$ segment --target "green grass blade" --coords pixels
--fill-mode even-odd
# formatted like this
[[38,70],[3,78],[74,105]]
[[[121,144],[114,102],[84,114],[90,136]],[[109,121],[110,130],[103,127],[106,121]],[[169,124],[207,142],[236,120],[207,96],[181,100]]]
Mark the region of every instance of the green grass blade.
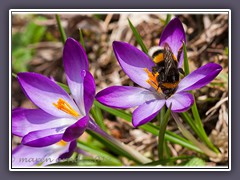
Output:
[[70,90],[68,86],[62,83],[58,82],[56,82],[59,86],[63,88],[66,92],[70,93]]
[[104,123],[104,120],[101,109],[98,107],[94,105],[91,109],[90,112],[92,114],[93,118],[95,121],[101,128],[101,130],[102,128],[105,132],[107,129]]
[[92,154],[97,155],[93,159],[97,161],[99,165],[109,165],[120,166],[123,164],[118,159],[106,152],[102,150],[92,146],[91,145],[81,141],[78,141],[77,146],[78,147],[83,150],[91,153]]
[[60,18],[58,14],[56,15],[55,15],[58,26],[58,28],[60,32],[62,43],[65,44],[67,37],[65,32],[62,26]]
[[12,76],[16,78],[17,78],[17,74],[13,73],[12,72]]
[[81,29],[79,29],[80,43],[83,47],[84,49],[85,50],[86,50],[84,41],[83,34]]
[[186,47],[185,43],[183,43],[183,47],[184,57],[184,68],[185,76],[186,76],[190,73],[188,59]]
[[180,114],[181,116],[187,123],[196,134],[201,138],[202,138],[201,135],[200,131],[199,130],[196,126],[195,122],[194,121],[188,113],[189,112],[184,112]]
[[165,26],[170,22],[172,14],[171,16],[171,14],[167,14],[167,16],[165,22]]
[[143,42],[141,37],[137,30],[133,25],[129,19],[128,20],[129,24],[132,31],[137,41],[141,48],[144,53],[148,54],[148,51],[146,47]]
[[209,139],[206,133],[204,128],[200,117],[199,114],[195,100],[194,103],[192,107],[191,108],[193,115],[193,116],[195,120],[196,125],[200,133],[200,136],[199,136],[204,143],[215,152],[218,153],[219,153],[219,151],[212,143]]

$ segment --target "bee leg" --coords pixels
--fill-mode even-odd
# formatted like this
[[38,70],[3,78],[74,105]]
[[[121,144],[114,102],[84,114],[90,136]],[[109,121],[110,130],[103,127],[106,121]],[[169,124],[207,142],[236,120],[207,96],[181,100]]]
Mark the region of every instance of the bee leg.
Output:
[[178,62],[179,62],[181,54],[182,54],[183,48],[183,44],[182,44],[178,51],[177,58]]
[[185,76],[185,73],[183,69],[182,68],[178,68],[178,70],[181,74]]
[[159,87],[161,89],[162,82],[159,82],[158,86],[157,91],[159,91]]
[[157,66],[153,66],[155,67],[152,67],[152,73],[153,75],[157,73]]

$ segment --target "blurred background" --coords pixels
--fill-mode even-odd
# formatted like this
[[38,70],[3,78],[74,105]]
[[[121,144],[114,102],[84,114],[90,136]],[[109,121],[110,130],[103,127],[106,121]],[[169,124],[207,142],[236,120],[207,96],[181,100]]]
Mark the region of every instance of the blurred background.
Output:
[[[229,19],[227,14],[206,14],[202,15],[186,14],[177,15],[183,23],[187,38],[187,50],[190,68],[191,71],[209,62],[214,62],[219,64],[224,68],[217,78],[205,87],[195,91],[194,93],[201,118],[208,136],[224,155],[223,159],[217,161],[209,160],[208,165],[228,165],[228,62],[229,31],[228,23]],[[128,17],[140,34],[144,43],[148,49],[153,46],[158,45],[160,36],[165,24],[166,14],[73,14],[59,14],[64,29],[68,37],[72,37],[79,41],[80,37],[79,28],[82,31],[85,45],[90,64],[90,72],[93,74],[97,88],[97,92],[111,85],[136,85],[125,74],[120,67],[113,53],[112,44],[114,40],[127,42],[140,48],[137,43],[128,23]],[[16,73],[25,71],[41,73],[49,77],[53,77],[56,81],[66,83],[66,79],[62,63],[62,52],[63,46],[57,24],[55,14],[13,14],[12,19],[12,72]],[[104,122],[108,129],[108,133],[125,143],[133,147],[142,153],[149,157],[157,159],[157,138],[149,133],[142,130],[133,128],[132,124],[122,120],[104,111]],[[20,107],[29,108],[36,108],[26,97],[20,88],[16,78],[12,77],[12,108]],[[167,146],[173,157],[185,154],[194,156],[193,152],[178,145],[167,142]],[[181,135],[174,121],[170,119],[167,129]],[[80,138],[85,141],[93,141],[87,133]],[[19,138],[13,136],[13,148],[20,142]],[[126,164],[132,164],[128,160],[123,158],[122,161]]]

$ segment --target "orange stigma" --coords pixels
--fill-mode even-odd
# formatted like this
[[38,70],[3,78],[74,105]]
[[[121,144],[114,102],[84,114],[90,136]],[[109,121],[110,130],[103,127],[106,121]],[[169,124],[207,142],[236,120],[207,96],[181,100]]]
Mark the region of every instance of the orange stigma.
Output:
[[67,142],[66,142],[62,140],[61,140],[55,144],[58,144],[56,145],[62,146],[66,146]]
[[57,102],[58,103],[53,103],[53,104],[57,109],[61,110],[66,113],[71,115],[77,118],[79,116],[78,112],[77,112],[71,107],[69,103],[68,103],[64,100],[60,98],[59,98]]
[[144,70],[148,75],[149,78],[146,82],[152,86],[158,93],[161,93],[162,92],[160,88],[158,87],[157,76],[160,74],[158,72],[154,74],[151,72],[146,68],[144,68]]

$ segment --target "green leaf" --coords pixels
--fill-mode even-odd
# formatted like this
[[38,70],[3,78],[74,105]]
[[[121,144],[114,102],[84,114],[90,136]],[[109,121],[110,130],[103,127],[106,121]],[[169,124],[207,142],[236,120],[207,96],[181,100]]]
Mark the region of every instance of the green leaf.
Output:
[[90,145],[92,144],[86,144],[85,142],[79,141],[78,140],[77,146],[81,149],[95,155],[93,158],[93,160],[97,162],[99,166],[100,165],[109,165],[120,166],[123,164],[118,159],[106,152],[93,146]]
[[[47,28],[44,26],[37,25],[37,24],[33,22],[29,22],[26,27],[23,33],[21,33],[21,39],[20,37],[21,42],[20,46],[25,47],[27,45],[36,43],[40,42],[43,38],[45,34]],[[37,21],[45,20],[45,18],[43,17],[39,16],[33,19],[34,20],[39,20]],[[16,40],[19,41],[19,39]]]
[[137,30],[133,25],[129,19],[128,20],[129,24],[132,31],[137,41],[141,48],[144,53],[148,54],[148,51],[146,47],[143,42],[141,37]]
[[63,44],[65,44],[65,43],[67,39],[67,37],[63,27],[62,26],[60,18],[58,14],[56,15],[55,16],[57,21],[59,32],[60,30],[61,39]]
[[198,134],[201,140],[210,148],[214,151],[214,152],[219,153],[219,151],[212,143],[209,139],[206,133],[201,120],[198,110],[196,103],[196,101],[194,101],[194,103],[191,108],[193,115],[196,125],[197,128],[200,134]]
[[16,78],[17,78],[17,74],[13,73],[12,72],[12,76]]
[[[33,49],[27,47],[28,45],[40,42],[43,38],[45,34],[46,30],[46,28],[47,27],[38,25],[33,22],[29,22],[24,29],[23,32],[19,32],[12,34],[12,57],[13,61],[12,62],[13,70],[16,72],[23,72],[28,71],[28,65],[30,61],[31,61],[34,54],[34,53]],[[37,17],[32,20],[41,20],[46,18],[41,17]]]
[[165,26],[170,22],[172,14],[171,16],[171,14],[167,14],[167,16],[165,22]]
[[195,157],[196,158],[193,158],[184,165],[187,166],[205,166],[206,164],[207,163],[203,160],[199,158]]
[[92,114],[93,118],[95,121],[101,128],[101,130],[102,128],[105,132],[107,129],[104,123],[104,120],[101,109],[98,107],[94,105],[91,109],[90,112]]
[[225,55],[228,56],[229,52],[229,51],[228,47],[225,47]]
[[83,30],[79,29],[80,41],[80,43],[85,50],[86,50],[83,36],[82,31]]
[[184,59],[184,68],[185,76],[186,76],[190,73],[188,59],[186,47],[185,43],[183,41],[183,45]]
[[15,72],[24,72],[28,71],[28,63],[32,60],[33,54],[32,50],[30,49],[23,48],[19,48],[15,50],[12,54],[13,59],[12,64],[13,68]]
[[188,122],[187,123],[196,134],[197,134],[200,138],[201,134],[198,128],[197,128],[195,123],[191,116],[190,116],[188,112],[184,112],[180,114],[182,115],[181,116],[184,120],[184,121]]
[[56,82],[59,86],[63,88],[66,92],[70,93],[70,90],[68,86],[62,83],[58,82]]

